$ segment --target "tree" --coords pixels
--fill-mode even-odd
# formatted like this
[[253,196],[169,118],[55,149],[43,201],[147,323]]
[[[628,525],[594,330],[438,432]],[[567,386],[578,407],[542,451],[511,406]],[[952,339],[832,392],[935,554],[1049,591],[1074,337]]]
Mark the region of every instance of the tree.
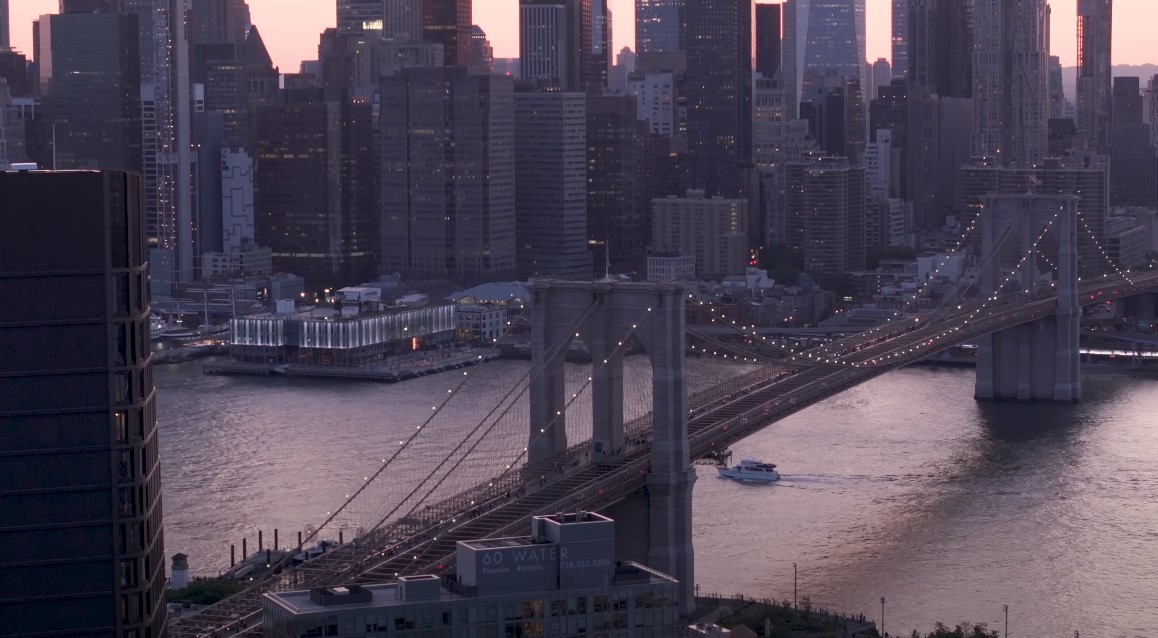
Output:
[[215,578],[194,580],[181,590],[168,590],[168,602],[207,605],[214,604],[245,589],[245,584],[231,579]]

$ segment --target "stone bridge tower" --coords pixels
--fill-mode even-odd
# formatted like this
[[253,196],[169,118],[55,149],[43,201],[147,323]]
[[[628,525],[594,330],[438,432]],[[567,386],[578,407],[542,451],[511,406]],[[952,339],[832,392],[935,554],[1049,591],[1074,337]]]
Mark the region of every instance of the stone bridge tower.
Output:
[[[994,333],[980,339],[978,355],[975,393],[976,399],[1032,401],[1077,402],[1081,396],[1079,339],[1081,311],[1078,300],[1077,196],[1027,195],[991,195],[986,198],[981,220],[983,269],[979,281],[980,297],[984,299],[996,293],[1003,295],[1022,294],[1029,301],[1056,288],[1056,312],[1052,316]],[[1041,261],[1056,266],[1052,281],[1046,282],[1036,253],[1018,264],[1040,238],[1035,250],[1052,257]]]
[[691,495],[696,474],[690,463],[688,435],[685,366],[685,287],[677,283],[611,282],[579,282],[538,279],[531,284],[532,344],[530,463],[545,462],[567,450],[565,369],[566,345],[578,336],[587,346],[592,356],[593,459],[615,460],[624,448],[623,387],[623,350],[618,343],[632,334],[651,361],[653,376],[653,438],[649,471],[646,478],[649,526],[648,565],[674,576],[680,581],[684,611],[693,607],[694,567],[691,527]]

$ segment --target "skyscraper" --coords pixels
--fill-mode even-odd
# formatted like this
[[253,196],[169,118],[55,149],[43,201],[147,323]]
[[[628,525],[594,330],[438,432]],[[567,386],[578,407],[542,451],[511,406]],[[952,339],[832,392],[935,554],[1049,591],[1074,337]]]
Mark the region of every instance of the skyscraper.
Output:
[[797,119],[800,91],[802,38],[806,32],[802,27],[802,16],[807,16],[806,5],[801,8],[801,3],[808,0],[785,0],[782,5],[782,23],[781,70],[786,96],[787,111],[785,116],[790,120]]
[[163,636],[165,631],[165,578],[155,401],[149,341],[149,300],[140,177],[116,171],[0,173],[0,288],[4,296],[21,302],[0,304],[0,375],[3,379],[0,395],[0,471],[6,478],[0,489],[4,518],[0,538],[6,549],[0,576],[0,631],[9,636]]
[[688,140],[696,170],[696,184],[710,196],[737,197],[743,190],[741,173],[752,165],[752,137],[751,0],[687,0],[687,52]]
[[9,0],[0,0],[0,51],[6,50],[11,47],[10,34]]
[[808,94],[817,87],[825,76],[834,75],[858,79],[862,87],[868,83],[865,76],[866,54],[866,43],[865,0],[808,0],[806,36],[804,40],[802,94]]
[[378,235],[372,112],[369,103],[352,101],[339,90],[301,89],[284,92],[282,104],[261,106],[257,120],[257,148],[254,209],[256,242],[272,249],[274,267],[279,271],[302,275],[312,289],[353,285],[373,279],[377,271],[376,240]]
[[517,257],[520,277],[549,276],[584,280],[591,276],[592,268],[587,246],[587,183],[586,179],[585,94],[573,92],[519,90],[514,96],[516,197],[516,223]]
[[420,277],[447,277],[465,283],[491,281],[515,275],[515,152],[513,80],[507,76],[473,75],[463,68],[408,68],[381,80],[381,108],[379,117],[381,236],[382,271]]
[[[892,12],[891,19],[891,65],[893,77],[902,78],[907,76],[909,68],[909,13],[911,0],[892,0],[891,8]],[[874,81],[877,86],[888,84],[878,78]]]
[[415,42],[423,39],[423,0],[391,0],[384,3],[384,12],[383,37],[406,42]]
[[780,69],[781,59],[781,28],[782,4],[757,4],[755,8],[756,62],[755,70],[770,79]]
[[846,158],[813,154],[787,165],[785,205],[787,243],[802,252],[805,272],[814,275],[823,285],[831,285],[844,273],[861,269],[865,266],[864,230],[865,210],[865,177],[863,168],[851,166]]
[[869,100],[877,98],[878,87],[890,85],[894,77],[897,77],[892,67],[887,59],[883,58],[878,58],[871,66],[872,77],[868,85],[866,93]]
[[1158,207],[1158,151],[1152,144],[1152,123],[1144,123],[1144,111],[1140,77],[1115,77],[1113,83],[1111,120],[1104,124],[1105,133],[1104,148],[1110,159],[1110,203],[1114,206],[1133,206]]
[[191,26],[190,37],[190,45],[227,43],[241,45],[245,38],[247,13],[246,0],[192,0],[189,13]]
[[591,51],[590,0],[520,0],[520,62],[522,79],[536,80],[549,86],[563,90],[575,92],[584,90],[589,78]]
[[585,72],[588,84],[601,91],[609,86],[613,40],[613,17],[610,9],[609,0],[590,0],[590,36],[591,40],[590,51]]
[[685,50],[685,30],[686,26],[685,7],[687,0],[635,0],[635,19],[636,53],[669,53]]
[[[142,85],[151,87],[150,113],[144,115],[156,121],[155,135],[144,140],[143,162],[146,198],[145,203],[149,247],[166,253],[165,259],[172,264],[171,278],[177,281],[191,281],[194,276],[194,208],[192,192],[191,89],[186,0],[120,0],[120,11],[136,16],[138,28],[140,79]],[[152,278],[161,286],[164,271],[155,268]]]
[[1016,2],[1001,0],[974,0],[974,39],[973,90],[974,108],[973,155],[997,158],[1000,165],[1038,162],[1046,155],[1048,139],[1048,7],[1045,0],[1023,0]]
[[110,13],[69,13],[42,17],[38,24],[40,43],[49,54],[47,59],[41,57],[39,65],[48,127],[55,131],[54,155],[56,168],[117,170],[138,173],[142,171],[141,88],[141,66],[139,60],[137,18],[133,16]]
[[1085,134],[1088,142],[1096,149],[1103,141],[1104,129],[1111,110],[1112,77],[1111,48],[1113,0],[1077,0],[1077,121],[1079,130]]
[[384,0],[337,0],[337,27],[339,32],[345,35],[362,36],[368,30],[382,27],[384,16]]
[[637,119],[636,97],[629,95],[588,96],[586,109],[587,221],[588,241],[591,246],[602,246],[604,253],[593,255],[595,274],[602,275],[605,264],[609,262],[613,273],[638,273],[644,270],[650,231],[650,198],[645,182],[647,123]]
[[426,40],[443,45],[445,65],[466,67],[472,64],[471,56],[472,22],[472,0],[422,0],[423,18],[423,27]]

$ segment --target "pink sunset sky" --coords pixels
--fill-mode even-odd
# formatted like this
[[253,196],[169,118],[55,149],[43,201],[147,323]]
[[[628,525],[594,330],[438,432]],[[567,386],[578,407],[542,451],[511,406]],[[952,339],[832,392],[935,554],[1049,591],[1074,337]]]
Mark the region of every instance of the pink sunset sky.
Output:
[[[249,0],[255,24],[259,27],[274,59],[283,72],[295,72],[301,60],[317,58],[317,36],[322,30],[335,24],[335,0]],[[1158,61],[1152,34],[1153,25],[1158,17],[1158,0],[1115,0],[1113,60],[1117,64],[1140,64]],[[488,34],[498,57],[517,57],[518,45],[517,0],[474,0],[474,19]],[[1076,0],[1052,0],[1052,53],[1061,57],[1064,66],[1074,66],[1076,53]],[[24,52],[31,51],[31,21],[41,14],[56,13],[58,0],[11,0],[12,46]],[[890,0],[867,0],[868,24],[868,60],[889,56]],[[633,45],[633,0],[611,0],[614,20],[615,49]]]

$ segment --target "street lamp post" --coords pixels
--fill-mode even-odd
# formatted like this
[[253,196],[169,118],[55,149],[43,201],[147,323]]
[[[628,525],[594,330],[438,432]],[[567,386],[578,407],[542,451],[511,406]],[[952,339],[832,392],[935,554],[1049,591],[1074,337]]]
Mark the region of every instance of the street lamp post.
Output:
[[881,596],[880,600],[881,606],[881,629],[880,631],[881,635],[885,635],[885,609],[886,597]]
[[1004,605],[1003,604],[1004,622],[1004,631],[1003,638],[1008,638],[1008,604]]
[[797,607],[797,563],[793,562],[794,578],[794,588],[793,605],[794,611]]

